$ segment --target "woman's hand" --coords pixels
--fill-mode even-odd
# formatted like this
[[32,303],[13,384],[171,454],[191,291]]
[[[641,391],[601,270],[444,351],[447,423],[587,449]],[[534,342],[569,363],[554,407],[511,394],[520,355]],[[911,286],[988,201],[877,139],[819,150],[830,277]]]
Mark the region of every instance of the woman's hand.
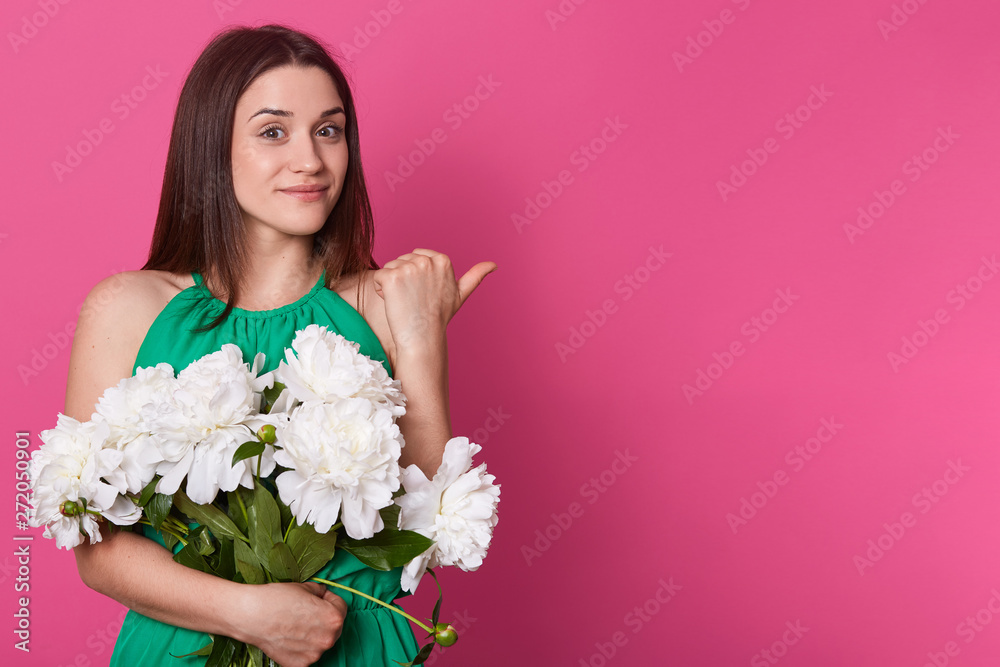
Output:
[[259,648],[282,667],[306,667],[318,661],[323,653],[332,647],[340,637],[347,608],[346,602],[323,585],[313,582],[301,583],[280,583],[246,586],[246,598],[242,609],[245,615],[241,621],[246,630],[241,637],[236,638]]
[[375,292],[384,300],[386,318],[395,348],[402,350],[421,341],[432,341],[443,336],[447,324],[486,275],[498,267],[494,262],[486,261],[474,265],[457,281],[449,258],[445,254],[427,249],[419,248],[388,262],[380,269],[373,272]]

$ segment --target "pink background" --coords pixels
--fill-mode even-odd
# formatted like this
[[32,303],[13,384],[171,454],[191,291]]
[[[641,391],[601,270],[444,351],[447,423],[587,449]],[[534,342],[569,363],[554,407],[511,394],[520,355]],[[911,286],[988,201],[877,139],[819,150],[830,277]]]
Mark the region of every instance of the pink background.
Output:
[[[50,429],[63,405],[69,350],[64,333],[91,287],[106,275],[142,266],[152,231],[174,105],[188,68],[213,34],[229,24],[278,21],[313,32],[335,47],[358,40],[348,66],[358,100],[364,158],[377,219],[377,259],[383,263],[418,246],[447,253],[460,273],[482,259],[499,263],[449,328],[454,433],[473,436],[504,492],[490,556],[476,574],[443,570],[444,612],[460,628],[461,640],[429,664],[504,665],[995,665],[1000,657],[1000,441],[997,255],[1000,251],[997,6],[988,0],[807,3],[713,0],[664,3],[552,0],[475,3],[439,0],[359,2],[298,2],[292,11],[262,0],[102,3],[8,0],[1,11],[6,124],[0,253],[5,290],[4,497],[12,514],[15,432]],[[30,565],[31,653],[15,652],[8,628],[0,662],[51,667],[106,664],[124,608],[83,586],[69,554],[35,534]],[[0,560],[3,619],[12,627],[17,595],[13,516]],[[390,188],[385,177],[438,127],[447,138],[404,181]],[[52,167],[107,119],[113,127],[71,172],[57,176]],[[402,604],[420,617],[432,611],[433,582]],[[466,102],[466,118],[447,113]]]

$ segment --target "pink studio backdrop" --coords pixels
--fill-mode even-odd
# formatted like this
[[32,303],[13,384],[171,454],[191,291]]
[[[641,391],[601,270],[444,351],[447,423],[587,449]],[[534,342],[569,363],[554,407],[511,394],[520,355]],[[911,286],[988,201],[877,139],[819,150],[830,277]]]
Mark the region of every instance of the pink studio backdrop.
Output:
[[[502,488],[499,521],[487,561],[476,573],[443,570],[444,616],[458,625],[462,639],[430,665],[591,665],[986,666],[1000,661],[1000,348],[997,344],[1000,257],[997,5],[986,0],[848,0],[836,3],[772,3],[755,0],[463,2],[448,0],[295,3],[294,10],[263,0],[133,3],[8,0],[0,11],[7,122],[0,250],[5,285],[4,486],[8,514],[0,570],[6,625],[2,663],[59,667],[106,664],[125,609],[81,584],[71,554],[16,525],[13,477],[18,432],[29,432],[32,448],[63,406],[71,329],[86,293],[103,277],[142,266],[153,226],[174,107],[187,70],[212,35],[227,25],[281,22],[315,33],[344,54],[358,99],[364,158],[377,219],[377,258],[383,263],[418,246],[446,252],[461,273],[482,259],[499,264],[449,327],[454,433],[473,437]],[[14,649],[18,597],[30,598],[30,654]],[[402,605],[420,617],[431,613],[433,582]],[[30,544],[29,576],[19,575],[15,548]]]

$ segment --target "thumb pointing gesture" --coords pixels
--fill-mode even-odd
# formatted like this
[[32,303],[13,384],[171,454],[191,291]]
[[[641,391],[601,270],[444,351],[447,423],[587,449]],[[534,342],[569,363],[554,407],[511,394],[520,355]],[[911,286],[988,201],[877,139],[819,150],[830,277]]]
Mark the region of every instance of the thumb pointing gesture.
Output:
[[485,261],[476,264],[472,267],[458,280],[459,300],[457,311],[464,303],[468,297],[481,283],[486,275],[497,269],[496,263],[489,261]]

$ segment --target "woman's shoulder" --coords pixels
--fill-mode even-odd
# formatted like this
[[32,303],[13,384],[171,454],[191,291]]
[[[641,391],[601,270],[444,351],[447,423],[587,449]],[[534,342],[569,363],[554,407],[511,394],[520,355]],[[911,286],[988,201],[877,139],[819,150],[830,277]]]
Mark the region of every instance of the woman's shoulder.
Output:
[[78,322],[78,330],[102,340],[115,340],[127,358],[129,352],[136,352],[152,323],[171,299],[184,289],[195,284],[190,274],[177,274],[165,271],[151,270],[135,270],[113,274],[100,281],[91,289],[82,306]]
[[165,271],[151,270],[134,270],[113,274],[99,281],[90,291],[81,309],[81,319],[89,315],[101,314],[100,320],[107,326],[127,327],[150,323],[169,301],[179,292],[195,284],[190,274],[177,274]]
[[136,270],[116,273],[101,280],[93,287],[86,300],[106,303],[117,302],[126,302],[130,305],[136,305],[145,301],[168,300],[179,292],[193,285],[194,281],[190,273],[180,274],[157,270]]
[[140,346],[153,321],[166,305],[178,292],[194,284],[192,276],[161,271],[139,270],[116,273],[100,280],[89,292],[81,308],[74,336],[67,387],[66,414],[81,419],[89,418],[97,399],[106,388],[129,376]]

